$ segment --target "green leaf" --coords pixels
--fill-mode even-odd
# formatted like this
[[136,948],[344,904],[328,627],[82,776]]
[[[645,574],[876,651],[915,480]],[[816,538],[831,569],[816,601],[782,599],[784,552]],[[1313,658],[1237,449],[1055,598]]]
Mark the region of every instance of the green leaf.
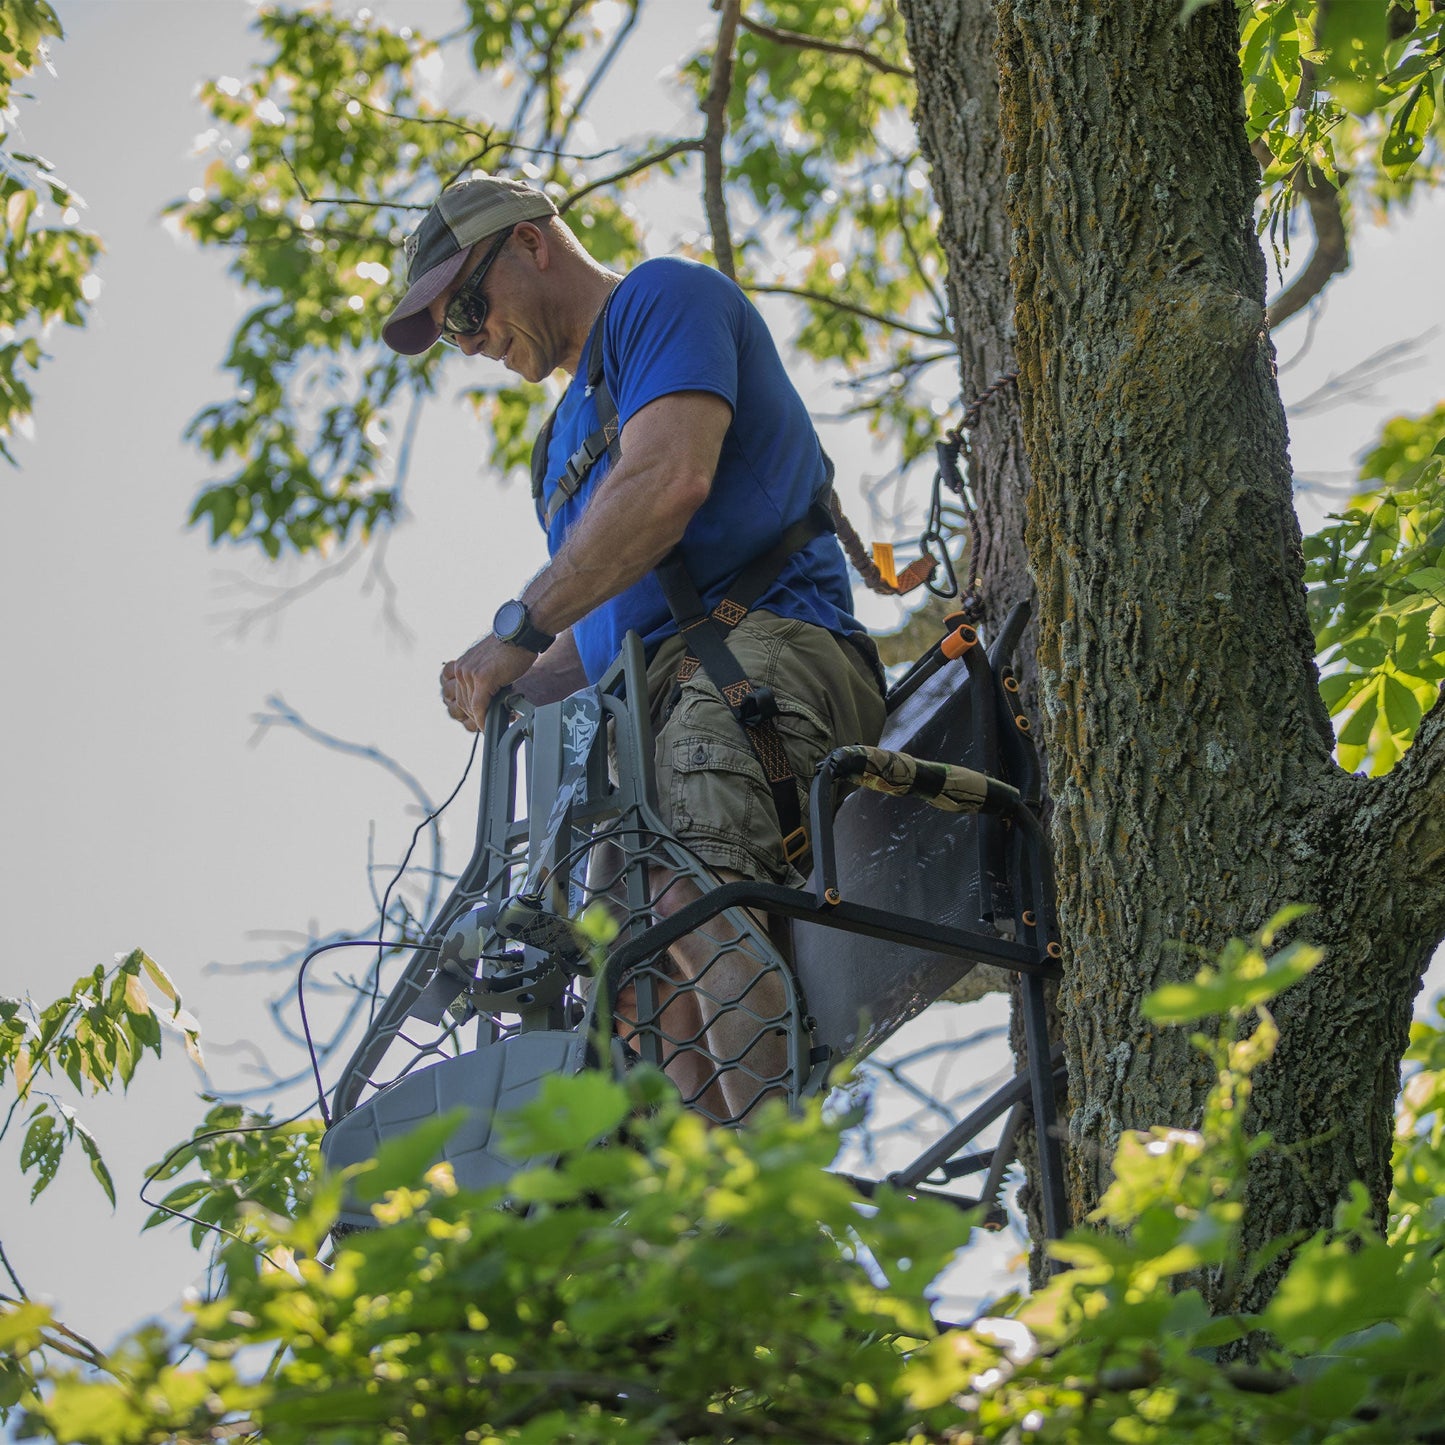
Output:
[[1345,3],[1321,5],[1318,44],[1323,53],[1321,69],[1330,80],[1333,94],[1358,115],[1366,113],[1378,102],[1380,81],[1385,68],[1388,5],[1378,0],[1351,0]]
[[1386,676],[1382,679],[1381,712],[1383,721],[1390,731],[1407,739],[1413,736],[1422,718],[1422,707],[1414,692],[1394,677]]
[[1381,150],[1381,159],[1385,170],[1394,180],[1403,177],[1422,155],[1435,114],[1434,81],[1427,76],[1414,88],[1405,102],[1394,114]]
[[116,1202],[114,1183],[109,1171],[101,1155],[98,1145],[91,1132],[77,1121],[75,1125],[75,1133],[88,1159],[91,1171],[100,1184],[113,1208]]
[[181,1002],[179,993],[170,977],[158,963],[142,950],[136,949],[129,955],[129,959],[138,959],[146,974],[172,1004],[179,1008]]
[[538,1097],[509,1115],[501,1129],[502,1147],[516,1157],[565,1153],[585,1149],[615,1132],[631,1110],[626,1090],[611,1080],[550,1077],[544,1081]]
[[43,1103],[31,1116],[21,1150],[20,1161],[22,1172],[36,1171],[36,1178],[31,1189],[30,1199],[31,1204],[55,1178],[63,1153],[64,1137],[60,1123]]
[[53,1315],[48,1306],[27,1301],[19,1302],[0,1301],[0,1351],[24,1353],[39,1346],[42,1329],[52,1322]]
[[1413,1287],[1400,1274],[1397,1260],[1389,1247],[1375,1237],[1356,1242],[1345,1240],[1327,1241],[1320,1236],[1302,1247],[1262,1316],[1262,1324],[1286,1346],[1296,1350],[1321,1348],[1343,1335],[1400,1314],[1408,1308]]
[[448,1138],[460,1127],[467,1117],[466,1110],[454,1109],[444,1114],[422,1121],[403,1135],[392,1138],[383,1143],[373,1163],[360,1166],[351,1186],[357,1198],[367,1202],[377,1200],[390,1190],[419,1188],[427,1171],[442,1158],[442,1150]]
[[1362,752],[1368,742],[1378,714],[1379,695],[1377,686],[1365,692],[1338,733],[1341,752],[1342,767],[1346,748]]
[[1155,1022],[1181,1024],[1223,1013],[1248,1009],[1264,1004],[1307,975],[1323,958],[1323,951],[1297,942],[1283,950],[1255,975],[1202,969],[1191,984],[1178,983],[1161,986],[1146,998],[1141,1007],[1144,1016]]

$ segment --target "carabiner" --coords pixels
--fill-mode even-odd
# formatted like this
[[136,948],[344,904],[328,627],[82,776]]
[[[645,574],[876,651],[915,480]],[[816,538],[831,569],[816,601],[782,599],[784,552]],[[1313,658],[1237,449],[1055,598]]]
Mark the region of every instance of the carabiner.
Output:
[[[922,554],[929,557],[938,564],[928,578],[926,584],[930,592],[941,599],[950,599],[959,595],[959,587],[952,561],[943,538],[936,530],[931,528],[920,537],[919,546]],[[938,581],[941,572],[945,580]]]

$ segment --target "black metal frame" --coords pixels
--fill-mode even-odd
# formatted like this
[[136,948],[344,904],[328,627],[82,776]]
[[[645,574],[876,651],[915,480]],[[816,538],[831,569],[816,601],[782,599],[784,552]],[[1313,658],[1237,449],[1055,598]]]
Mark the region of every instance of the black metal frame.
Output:
[[[882,1181],[855,1180],[865,1194],[884,1181],[919,1193],[973,1173],[985,1174],[978,1202],[995,1210],[1022,1113],[1031,1107],[1038,1138],[1038,1175],[1046,1231],[1057,1238],[1068,1225],[1057,1117],[1059,1054],[1049,1043],[1045,984],[1061,977],[1048,847],[1037,819],[1039,771],[1006,661],[1024,624],[1016,611],[986,657],[982,646],[967,645],[961,657],[974,695],[971,748],[990,776],[1004,775],[989,816],[979,819],[977,866],[986,915],[975,930],[887,911],[848,898],[840,884],[835,828],[846,780],[834,754],[821,764],[810,793],[810,821],[816,869],[808,887],[798,888],[748,881],[717,884],[667,917],[624,932],[609,950],[602,972],[608,999],[615,1000],[620,982],[683,937],[723,915],[753,929],[748,910],[901,945],[959,961],[958,975],[983,962],[1018,975],[1028,1065],[907,1166]],[[603,715],[616,725],[615,780],[607,780],[606,747],[589,747],[584,780],[560,825],[536,802],[563,793],[564,704],[533,708],[522,700],[498,701],[487,724],[476,850],[429,931],[429,940],[442,940],[481,901],[516,891],[515,874],[551,870],[622,791],[630,800],[614,833],[625,855],[628,835],[671,840],[657,816],[651,726],[646,714],[645,662],[640,641],[633,635],[595,697]],[[455,1048],[456,1028],[447,1015],[463,992],[475,1001],[474,979],[438,959],[434,941],[413,955],[349,1062],[334,1094],[337,1124],[362,1105],[363,1092],[388,1088],[376,1074],[397,1039],[418,1048],[402,1028],[411,1017],[441,1026]],[[507,1004],[510,1026],[482,1010],[478,1048],[519,1031],[591,1029],[595,996],[571,979],[564,987]],[[797,1021],[790,1047],[790,1097],[795,1101],[822,1088],[840,1059],[828,1048],[810,1047],[806,994],[790,976],[788,1005]],[[908,698],[945,664],[937,646],[896,686],[890,701]],[[547,906],[559,921],[569,915],[567,868],[547,883]],[[1003,1138],[993,1150],[963,1152],[978,1135],[1006,1114]],[[664,865],[697,869],[674,839]],[[555,965],[544,950],[529,945],[522,951],[534,966]],[[515,814],[519,780],[530,799],[525,824]],[[518,767],[523,741],[532,746],[525,777]],[[630,872],[616,884],[636,894],[639,886]],[[647,863],[638,867],[645,896]],[[441,1055],[434,1043],[421,1056]],[[1001,918],[1014,936],[998,931]]]

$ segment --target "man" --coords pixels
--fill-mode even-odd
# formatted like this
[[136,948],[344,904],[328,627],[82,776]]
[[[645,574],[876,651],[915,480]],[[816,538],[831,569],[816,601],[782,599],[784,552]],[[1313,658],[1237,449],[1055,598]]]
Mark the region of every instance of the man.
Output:
[[[543,194],[515,180],[482,175],[447,188],[407,244],[409,289],[382,329],[386,343],[402,354],[418,354],[439,340],[492,360],[536,383],[560,368],[573,377],[537,456],[550,561],[496,617],[492,632],[442,668],[442,697],[452,718],[478,731],[494,696],[514,684],[536,701],[559,697],[606,672],[628,630],[639,632],[648,650],[659,798],[673,831],[723,877],[797,883],[805,852],[792,820],[818,759],[839,744],[876,741],[885,717],[879,675],[852,605],[844,558],[833,534],[806,523],[827,482],[826,462],[813,428],[759,314],[736,285],[709,268],[670,257],[646,261],[622,278],[592,259]],[[770,789],[758,760],[759,743],[720,696],[716,663],[690,658],[655,571],[667,559],[711,611],[755,559],[781,551],[776,568],[726,642],[727,659],[773,715],[764,725],[786,753],[793,779]],[[740,1072],[718,1080],[729,1117],[741,1117],[759,1093]],[[702,1018],[715,1053],[748,1052],[723,1017]],[[617,430],[593,461],[578,449],[601,434],[603,400],[615,405]],[[592,388],[584,371],[598,326],[604,385]],[[677,969],[689,980],[703,967],[683,943],[673,952]],[[747,963],[736,964],[734,997],[752,987]]]

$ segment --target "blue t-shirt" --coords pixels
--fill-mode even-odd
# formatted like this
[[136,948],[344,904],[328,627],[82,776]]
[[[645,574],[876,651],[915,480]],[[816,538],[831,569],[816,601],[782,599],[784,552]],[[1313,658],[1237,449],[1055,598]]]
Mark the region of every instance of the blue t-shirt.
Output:
[[[803,517],[826,477],[822,449],[801,399],[787,376],[764,320],[737,285],[709,267],[676,258],[656,258],[639,265],[618,285],[605,312],[604,375],[622,426],[645,405],[667,394],[697,390],[721,396],[733,409],[710,494],[690,522],[680,543],[686,567],[709,609],[744,565],[773,546],[786,528]],[[852,596],[845,561],[835,536],[828,532],[790,556],[781,572],[754,605],[783,617],[806,620],[843,636],[863,630],[851,614]],[[676,629],[655,575],[651,574],[574,624],[573,632],[587,676],[596,682],[617,655],[627,630],[639,631],[649,652]],[[545,471],[544,500],[549,505],[568,458],[600,422],[586,385],[584,345],[583,370],[564,394],[553,425]],[[611,466],[604,454],[575,496],[561,505],[547,529],[549,554],[555,556]]]

